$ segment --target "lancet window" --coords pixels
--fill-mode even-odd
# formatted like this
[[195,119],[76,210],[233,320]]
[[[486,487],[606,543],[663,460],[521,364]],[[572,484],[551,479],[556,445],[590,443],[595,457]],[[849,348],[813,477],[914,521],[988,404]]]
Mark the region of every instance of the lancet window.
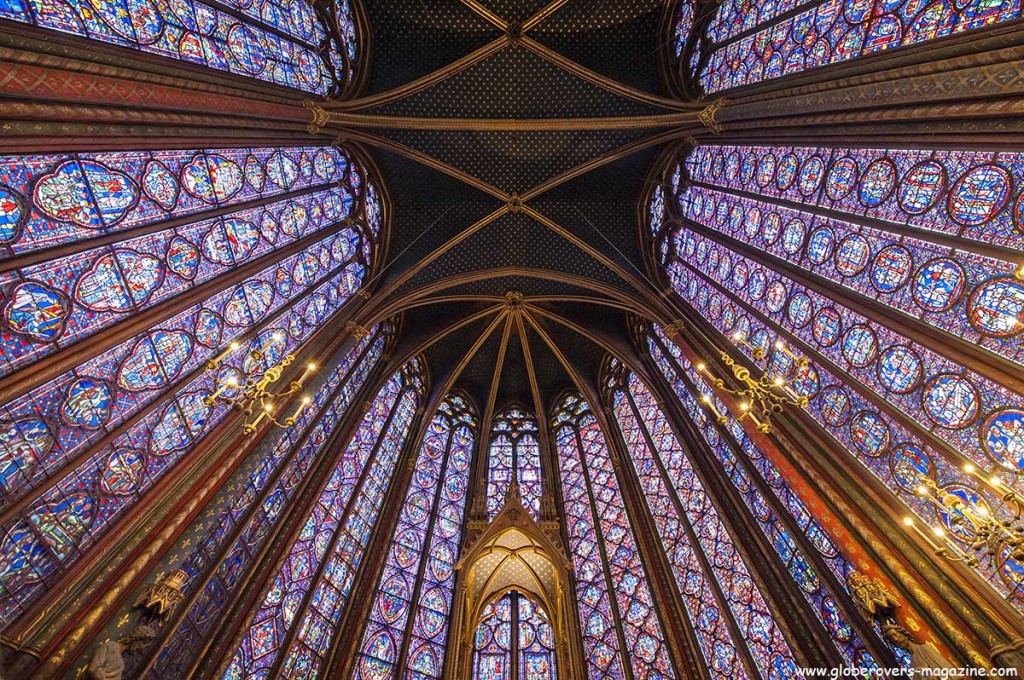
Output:
[[[90,226],[107,235],[111,207],[134,214],[121,242],[9,270],[1,283],[6,353],[0,374],[11,374],[50,354],[67,368],[0,407],[0,493],[7,504],[20,503],[25,509],[5,512],[0,543],[0,619],[8,622],[55,580],[224,418],[229,408],[205,403],[219,381],[262,373],[304,344],[361,286],[380,227],[380,203],[361,169],[345,152],[330,147],[123,154],[113,156],[7,157],[4,179],[16,198],[3,205],[25,211],[9,233],[9,259],[59,243],[63,249],[87,246]],[[100,351],[65,352],[83,338],[126,325],[140,325],[137,333]],[[269,199],[292,186],[307,193],[216,218],[204,220],[203,211],[243,199]],[[140,189],[152,168],[160,168],[177,184],[166,207]],[[151,232],[161,221],[175,218],[178,209],[193,222]],[[98,194],[100,189],[133,195],[128,205]],[[81,196],[70,213],[57,208],[68,195]],[[226,352],[215,376],[205,363]]]
[[369,407],[326,484],[319,493],[318,499],[267,591],[260,598],[256,613],[248,620],[241,643],[234,654],[223,678],[240,678],[260,676],[316,678],[321,675],[358,568],[396,470],[398,458],[413,424],[424,389],[421,364],[415,358],[387,381]]
[[189,597],[198,587],[202,590],[174,630],[166,635],[166,642],[146,673],[146,677],[174,680],[187,672],[203,644],[204,637],[211,634],[226,606],[237,597],[247,569],[251,568],[276,523],[280,521],[301,487],[300,483],[322,458],[353,402],[380,358],[388,339],[387,328],[374,329],[338,358],[335,368],[316,391],[311,404],[302,414],[296,424],[281,433],[272,447],[257,449],[266,452],[255,464],[251,472],[238,474],[242,490],[238,491],[202,540],[180,566],[190,576],[183,591]]
[[368,621],[363,631],[353,677],[360,680],[383,680],[397,678],[414,678],[418,680],[440,680],[444,668],[455,578],[454,568],[460,553],[461,534],[471,462],[478,425],[471,405],[462,395],[453,393],[440,406],[423,439],[393,538],[378,584]]
[[493,420],[488,458],[487,508],[489,517],[493,518],[502,507],[511,484],[517,484],[525,507],[532,512],[535,519],[539,520],[542,489],[539,436],[537,422],[524,408],[514,406],[506,409],[497,415]]
[[708,666],[719,677],[791,677],[797,670],[792,652],[750,571],[689,460],[689,455],[683,448],[650,390],[635,373],[626,373],[614,359],[611,363],[610,387],[615,419],[628,449],[648,507],[657,527],[660,539]]
[[[989,353],[1014,364],[1021,364],[1019,336],[1024,330],[1024,285],[1009,253],[1024,250],[1024,237],[1015,225],[1023,167],[1018,154],[941,150],[708,146],[697,150],[671,171],[675,195],[658,199],[665,207],[657,237],[659,255],[677,293],[756,365],[774,375],[791,372],[794,350],[810,360],[792,387],[809,400],[808,411],[844,450],[878,477],[918,518],[965,549],[970,539],[956,513],[939,510],[919,489],[933,485],[971,507],[999,508],[1000,486],[1017,484],[1024,465],[1024,396],[972,367],[951,347],[962,342],[965,351]],[[1024,564],[979,554],[978,572],[1012,602],[1024,597]],[[876,320],[889,316],[902,320],[898,326]],[[998,245],[1002,256],[992,253],[989,245]]]
[[502,597],[489,603],[482,612],[474,640],[473,677],[497,680],[558,680],[554,634],[550,620],[541,603],[526,594],[511,590]]
[[605,435],[589,406],[578,393],[563,398],[555,413],[552,425],[557,448],[568,546],[575,573],[576,604],[582,630],[587,676],[591,680],[626,677],[627,669],[637,679],[675,677],[662,626],[639,551],[633,526],[625,508],[619,481],[613,469]]
[[187,63],[321,95],[338,95],[351,79],[359,45],[350,0],[330,4],[337,9],[335,17],[308,0],[267,0],[255,3],[250,0],[174,0],[170,2],[155,0],[9,0],[0,5],[0,19],[25,23],[52,30]]
[[[686,66],[697,75],[704,92],[711,93],[760,82],[958,33],[1019,18],[1023,9],[1019,0],[998,0],[958,3],[944,1],[925,3],[906,0],[787,0],[777,2],[726,0],[705,28],[701,47],[707,52],[706,62],[693,60]],[[690,26],[685,11],[676,23],[677,34]]]

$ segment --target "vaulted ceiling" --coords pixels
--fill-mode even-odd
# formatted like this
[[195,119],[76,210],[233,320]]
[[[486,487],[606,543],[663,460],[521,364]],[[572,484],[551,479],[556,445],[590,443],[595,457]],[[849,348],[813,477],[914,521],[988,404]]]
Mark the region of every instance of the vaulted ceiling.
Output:
[[[454,385],[464,388],[482,405],[518,401],[549,406],[559,391],[574,385],[569,370],[585,381],[593,381],[606,350],[626,342],[629,320],[622,308],[655,289],[644,274],[636,205],[647,191],[647,175],[661,153],[695,128],[700,105],[671,101],[661,81],[659,59],[668,34],[665,0],[575,2],[535,0],[375,0],[366,3],[371,47],[366,92],[355,100],[331,104],[324,132],[372,148],[390,194],[392,235],[383,270],[379,270],[369,309],[378,313],[406,310],[397,356],[424,350],[432,375],[442,382],[457,368]],[[523,293],[523,304],[505,317],[507,292]],[[507,341],[503,339],[506,320],[513,320]]]

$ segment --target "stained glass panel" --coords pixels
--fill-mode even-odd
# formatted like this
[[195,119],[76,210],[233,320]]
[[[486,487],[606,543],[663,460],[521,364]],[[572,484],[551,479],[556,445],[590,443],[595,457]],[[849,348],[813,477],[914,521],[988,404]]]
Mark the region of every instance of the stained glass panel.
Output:
[[[354,54],[354,33],[349,19],[344,36],[336,36],[310,3],[300,0],[255,4],[241,0],[227,0],[230,11],[219,9],[217,4],[191,0],[178,0],[166,3],[155,0],[69,0],[11,0],[0,4],[0,18],[87,38],[205,67],[322,95],[337,94],[349,74],[345,71],[336,73],[336,64],[344,60],[321,55],[321,45],[327,54],[341,50]],[[351,13],[346,2],[343,16]]]
[[462,514],[468,482],[469,460],[472,450],[474,420],[463,397],[450,395],[439,410],[424,437],[387,558],[377,586],[377,593],[363,634],[353,677],[362,680],[384,680],[398,677],[400,659],[398,653],[411,628],[413,656],[407,660],[407,667],[421,678],[439,678],[445,651],[445,637],[451,605],[454,565],[458,555]]
[[[287,653],[280,673],[287,677],[315,677],[334,623],[347,596],[353,568],[362,558],[362,549],[370,534],[419,400],[418,365],[414,363],[394,374],[370,405],[290,550],[249,624],[240,646],[235,652],[224,677],[231,678],[267,673]],[[284,640],[292,626],[297,626],[292,646],[287,650],[282,649]]]
[[535,520],[540,520],[540,500],[542,493],[542,477],[537,423],[534,417],[519,407],[509,407],[494,417],[488,457],[487,505],[489,518],[493,518],[504,506],[507,493],[514,482],[518,487],[523,505],[531,512]]
[[[713,596],[690,602],[690,615],[699,636],[706,627],[710,633],[701,643],[708,665],[725,676],[737,674],[787,677],[787,673],[795,671],[795,662],[789,646],[720,517],[708,497],[688,458],[651,392],[635,374],[630,374],[625,388],[614,393],[614,408],[618,424],[632,454],[632,460],[682,593],[688,597],[696,582],[714,581],[733,619],[744,636],[743,642],[757,665],[757,671],[749,671],[736,652],[737,641],[731,640],[722,616],[708,605],[718,599]],[[694,560],[694,550],[701,550],[711,567],[701,576],[693,577],[700,560]]]
[[[713,46],[708,63],[700,75],[700,82],[708,93],[772,79],[843,61],[1019,18],[1022,10],[1020,0],[960,3],[938,2],[927,3],[904,0],[827,0],[818,3],[796,0],[780,2],[739,2],[735,0],[724,4],[706,32]],[[804,5],[812,5],[803,11],[796,11]]]
[[[325,446],[383,351],[385,339],[375,330],[342,356],[335,369],[315,393],[311,406],[301,415],[297,423],[280,434],[276,442],[244,480],[245,488],[225,508],[206,536],[180,566],[190,575],[184,590],[187,596],[207,578],[201,592],[163,650],[147,676],[172,680],[186,673],[198,652],[197,642],[209,635],[218,615],[230,601],[245,572],[251,565],[300,486],[300,482],[316,461],[322,458]],[[227,542],[234,540],[220,564],[214,564]],[[267,488],[277,473],[276,480]]]
[[[575,574],[576,600],[582,631],[588,677],[592,680],[618,680],[627,676],[623,666],[630,666],[634,678],[673,677],[663,633],[649,588],[647,576],[637,554],[636,541],[611,464],[604,436],[588,406],[579,395],[568,395],[555,415],[555,432],[562,486],[566,532]],[[617,631],[620,627],[627,648],[622,648]]]

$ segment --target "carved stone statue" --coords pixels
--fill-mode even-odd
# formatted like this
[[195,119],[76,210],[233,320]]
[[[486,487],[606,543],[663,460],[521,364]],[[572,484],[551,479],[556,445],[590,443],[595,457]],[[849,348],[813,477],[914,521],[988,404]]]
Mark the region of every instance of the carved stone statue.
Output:
[[87,677],[91,680],[121,680],[125,667],[125,663],[122,657],[123,646],[118,642],[109,639],[102,641],[93,654],[87,668]]

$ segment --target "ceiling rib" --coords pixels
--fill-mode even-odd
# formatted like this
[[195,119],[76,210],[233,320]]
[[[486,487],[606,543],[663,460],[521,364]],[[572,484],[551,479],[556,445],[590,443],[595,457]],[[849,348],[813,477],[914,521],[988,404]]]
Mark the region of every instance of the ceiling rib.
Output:
[[568,72],[579,78],[613,93],[639,103],[677,111],[703,110],[707,105],[699,102],[682,102],[641,91],[590,70],[585,67],[526,36],[522,36],[518,43]]
[[476,0],[459,0],[465,5],[471,9],[476,13],[499,29],[505,31],[509,28],[509,24],[503,19]]
[[331,111],[355,111],[379,106],[401,100],[426,89],[478,63],[511,44],[510,38],[504,35],[444,67],[436,71],[401,86],[388,91],[356,99],[332,101],[324,104],[322,108]]
[[521,29],[524,33],[535,27],[558,10],[569,1],[567,0],[554,0],[531,17],[524,22]]

